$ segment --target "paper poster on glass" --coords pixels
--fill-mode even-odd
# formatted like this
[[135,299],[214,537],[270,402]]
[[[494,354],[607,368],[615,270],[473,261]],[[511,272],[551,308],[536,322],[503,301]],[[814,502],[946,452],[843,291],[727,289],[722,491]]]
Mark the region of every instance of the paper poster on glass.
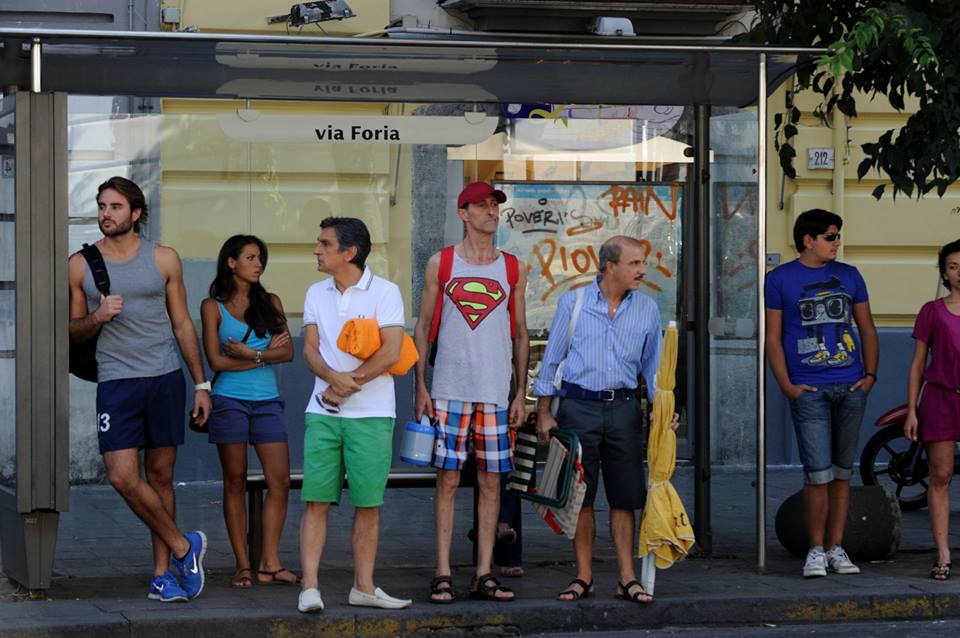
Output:
[[616,235],[625,235],[639,239],[647,252],[647,269],[641,292],[650,296],[657,302],[663,322],[676,319],[683,192],[683,184],[622,183],[592,184],[498,183],[508,199],[501,207],[501,224],[496,238],[498,247],[514,254],[527,266],[526,314],[530,335],[543,336],[549,328],[559,297],[568,290],[587,285],[595,278],[599,268],[599,248],[605,240]]

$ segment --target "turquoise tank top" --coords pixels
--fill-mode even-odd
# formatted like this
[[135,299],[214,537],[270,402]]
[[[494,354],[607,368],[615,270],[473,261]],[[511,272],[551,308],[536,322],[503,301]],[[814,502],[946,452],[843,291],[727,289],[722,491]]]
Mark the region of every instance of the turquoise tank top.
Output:
[[[262,367],[243,371],[224,371],[220,373],[212,390],[211,394],[242,400],[258,401],[279,398],[275,374],[271,364],[267,364]],[[247,324],[234,318],[218,300],[221,319],[218,335],[221,343],[226,343],[230,338],[241,342],[248,329]],[[266,350],[272,335],[268,332],[261,339],[252,330],[245,344],[255,350]]]

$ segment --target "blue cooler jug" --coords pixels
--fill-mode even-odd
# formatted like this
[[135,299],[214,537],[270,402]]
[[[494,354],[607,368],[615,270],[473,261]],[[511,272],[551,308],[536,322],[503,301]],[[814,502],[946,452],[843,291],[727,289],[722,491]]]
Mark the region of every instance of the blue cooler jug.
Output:
[[425,467],[430,466],[435,448],[436,429],[430,422],[425,413],[420,421],[408,421],[405,426],[403,437],[401,443],[399,456],[402,461],[416,466]]

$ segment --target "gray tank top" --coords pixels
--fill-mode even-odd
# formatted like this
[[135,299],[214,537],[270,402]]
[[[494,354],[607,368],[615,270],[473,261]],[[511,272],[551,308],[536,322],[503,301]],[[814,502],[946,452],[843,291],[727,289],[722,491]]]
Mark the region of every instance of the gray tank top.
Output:
[[441,309],[441,321],[437,339],[437,355],[434,370],[431,397],[441,399],[490,403],[504,408],[508,406],[509,389],[512,372],[512,344],[508,306],[509,286],[504,258],[502,254],[492,263],[484,265],[467,264],[455,252],[451,278],[445,285]]
[[[105,261],[110,281],[110,293],[123,296],[123,311],[103,326],[97,345],[98,381],[159,376],[180,369],[180,361],[166,306],[165,279],[156,267],[154,255],[155,243],[141,238],[139,249],[133,258],[125,262]],[[84,274],[83,285],[89,312],[93,312],[101,305],[99,295],[88,266]]]

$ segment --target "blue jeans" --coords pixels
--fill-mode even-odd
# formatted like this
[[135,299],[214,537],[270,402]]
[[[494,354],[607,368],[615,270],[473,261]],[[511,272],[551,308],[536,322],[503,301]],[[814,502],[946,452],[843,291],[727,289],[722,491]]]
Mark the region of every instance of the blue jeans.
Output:
[[834,480],[849,480],[852,474],[852,468],[856,453],[860,427],[867,397],[862,389],[850,392],[850,383],[818,384],[816,392],[805,392],[789,402],[806,483],[815,485],[828,483]]

